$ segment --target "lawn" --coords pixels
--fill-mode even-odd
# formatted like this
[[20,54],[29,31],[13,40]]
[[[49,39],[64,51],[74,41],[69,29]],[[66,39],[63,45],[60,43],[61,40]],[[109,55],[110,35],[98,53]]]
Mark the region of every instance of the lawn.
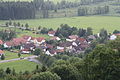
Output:
[[10,62],[4,63],[0,63],[0,69],[7,69],[5,68],[10,67],[12,70],[14,68],[16,71],[17,72],[23,71],[21,72],[28,70],[28,71],[32,71],[35,70],[37,64],[33,62],[30,62],[26,60],[21,60],[19,61]]
[[[14,59],[14,58],[18,58],[18,54],[16,53],[11,52],[7,51],[3,51],[5,52],[5,60]],[[32,56],[30,54],[21,54],[21,57],[25,57]]]
[[[120,17],[104,16],[85,16],[83,17],[78,17],[62,18],[57,18],[43,19],[39,19],[23,20],[16,20],[16,22],[19,22],[23,24],[27,23],[31,26],[29,27],[36,27],[40,26],[50,28],[57,29],[60,25],[61,24],[67,24],[71,26],[73,26],[79,28],[83,28],[92,27],[94,32],[96,33],[100,31],[100,29],[104,28],[108,30],[110,32],[111,32],[116,29],[119,30],[120,30]],[[0,21],[0,23],[4,23],[6,21]]]

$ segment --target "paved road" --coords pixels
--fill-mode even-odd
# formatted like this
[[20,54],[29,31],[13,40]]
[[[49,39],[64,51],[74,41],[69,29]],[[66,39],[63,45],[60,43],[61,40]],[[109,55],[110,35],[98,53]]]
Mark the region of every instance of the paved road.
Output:
[[9,62],[21,60],[32,59],[36,58],[38,56],[31,56],[27,57],[24,57],[24,59],[16,58],[16,59],[4,60],[0,61],[0,63],[4,63]]

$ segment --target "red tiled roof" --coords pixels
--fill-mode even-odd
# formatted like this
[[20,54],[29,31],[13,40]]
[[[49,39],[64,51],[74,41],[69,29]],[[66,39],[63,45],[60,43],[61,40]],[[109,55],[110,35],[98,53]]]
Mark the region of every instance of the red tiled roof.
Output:
[[25,35],[21,37],[24,39],[27,40],[30,39],[28,38],[32,36]]
[[55,34],[57,32],[55,31],[49,31],[48,34]]
[[12,41],[9,41],[5,42],[7,46],[14,46],[14,45]]
[[15,46],[22,45],[20,44],[24,44],[28,41],[22,38],[13,38],[13,42]]
[[42,40],[46,40],[45,39],[44,37],[40,37],[35,39],[39,42],[41,42]]
[[87,40],[84,38],[78,38],[77,40],[81,42],[83,42]]
[[4,51],[0,50],[0,54],[4,54]]
[[48,44],[47,43],[47,48],[53,49],[52,48],[54,47],[52,45]]
[[120,33],[118,33],[116,34],[113,35],[120,36]]
[[3,43],[2,39],[1,41],[0,39],[0,45],[4,44]]

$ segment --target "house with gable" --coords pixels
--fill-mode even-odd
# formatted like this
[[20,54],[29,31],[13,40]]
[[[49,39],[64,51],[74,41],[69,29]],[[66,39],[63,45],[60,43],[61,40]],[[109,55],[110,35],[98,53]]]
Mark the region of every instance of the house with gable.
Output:
[[56,50],[52,49],[53,50],[48,50],[44,53],[51,56],[53,56],[57,54]]
[[57,46],[57,49],[60,50],[65,50],[63,49],[68,50],[72,49],[72,42],[63,42],[58,45],[60,46]]
[[45,42],[45,38],[43,37],[39,37],[34,40],[36,44],[41,44]]
[[77,35],[70,35],[68,39],[65,40],[71,42],[76,40],[78,37]]
[[14,46],[14,45],[13,41],[8,41],[3,44],[4,48],[10,48]]
[[25,54],[26,52],[26,54],[30,53],[32,53],[30,52],[35,50],[35,46],[34,43],[27,43],[23,45],[22,44],[20,51],[21,53]]
[[48,34],[50,36],[54,36],[56,32],[57,31],[49,31]]

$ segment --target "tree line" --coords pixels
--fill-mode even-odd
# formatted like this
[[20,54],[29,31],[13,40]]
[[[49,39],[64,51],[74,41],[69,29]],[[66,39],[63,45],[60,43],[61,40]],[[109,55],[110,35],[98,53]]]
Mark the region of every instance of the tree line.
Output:
[[105,14],[109,13],[109,6],[102,6],[92,7],[88,7],[82,6],[78,8],[78,16],[83,16],[90,15],[94,15]]
[[[110,0],[81,0],[78,2],[74,1],[76,2],[71,2],[63,0],[59,2],[55,3],[52,1],[46,0],[48,1],[42,0],[34,0],[30,2],[10,2],[0,1],[0,19],[4,20],[13,19],[34,19],[37,13],[35,12],[39,11],[42,15],[43,18],[49,18],[49,11],[55,10],[53,11],[56,12],[61,9],[72,8],[78,7],[82,5],[83,6],[91,4],[99,3],[101,2],[108,1]],[[103,14],[109,12],[108,6],[103,6],[105,7],[101,7],[91,8],[93,9],[92,11],[92,15],[99,14]],[[88,12],[92,10],[87,7],[80,7],[78,10],[78,14],[79,16],[86,15],[90,15],[90,13],[91,12]]]
[[17,19],[34,19],[35,17],[35,8],[32,2],[0,2],[0,19],[2,20]]

